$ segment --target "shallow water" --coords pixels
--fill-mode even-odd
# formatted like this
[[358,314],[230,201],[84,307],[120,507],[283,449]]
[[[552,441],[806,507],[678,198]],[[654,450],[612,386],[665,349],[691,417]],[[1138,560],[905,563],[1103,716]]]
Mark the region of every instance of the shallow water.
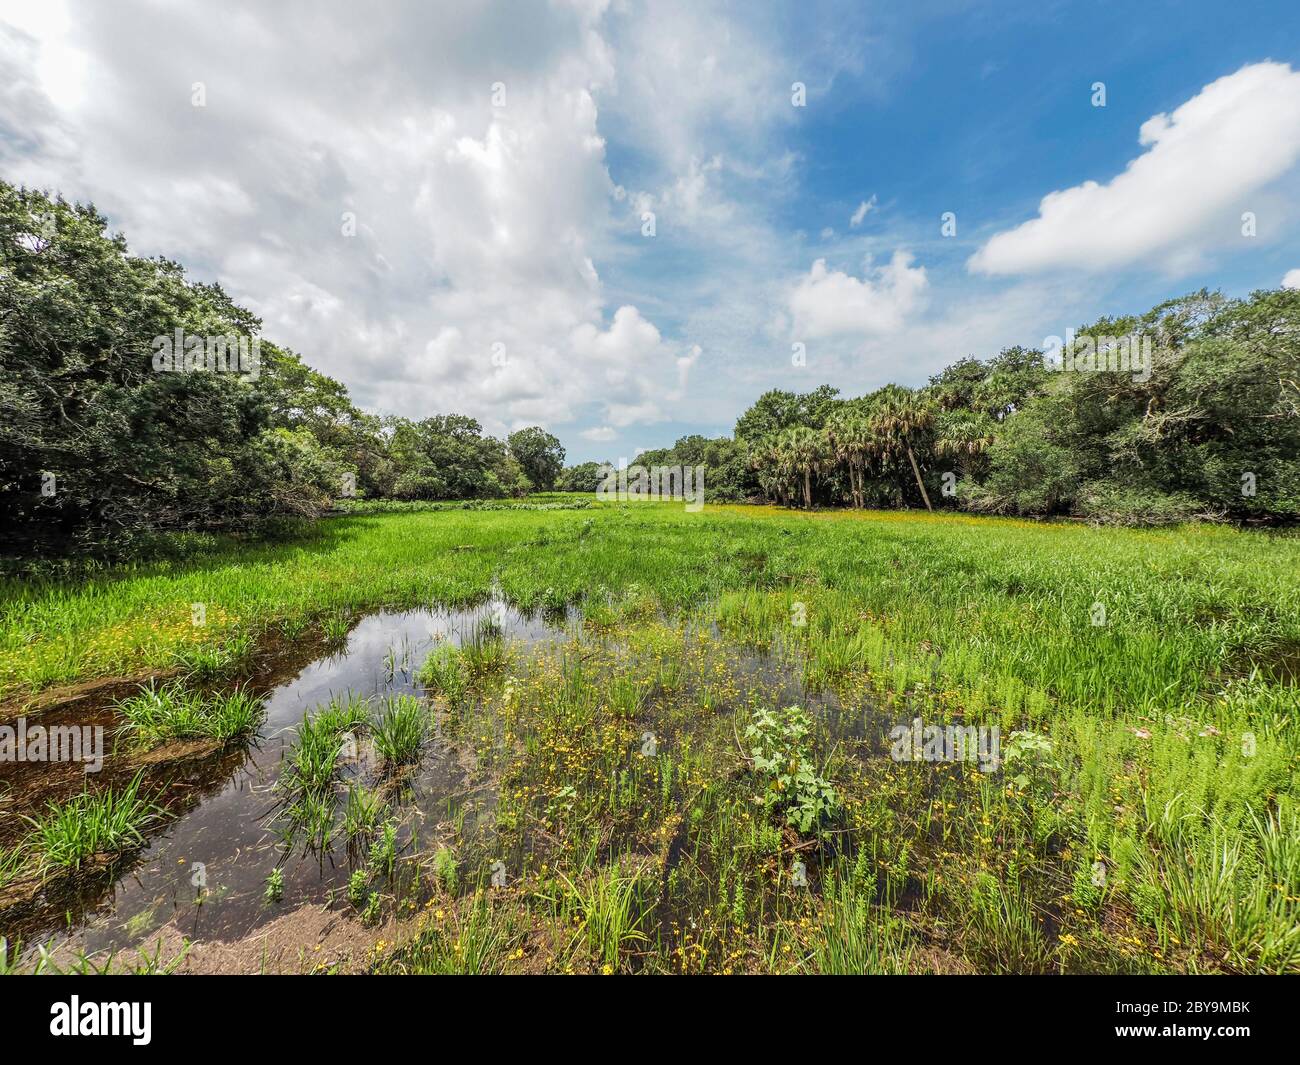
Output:
[[[268,691],[263,724],[251,743],[189,764],[160,765],[146,777],[151,787],[165,786],[169,819],[150,834],[148,846],[102,873],[52,885],[32,904],[0,914],[0,933],[27,942],[65,939],[90,952],[133,946],[149,940],[150,933],[170,923],[192,939],[229,940],[238,938],[292,907],[341,896],[352,867],[342,841],[318,855],[299,844],[286,851],[275,810],[278,798],[273,789],[304,715],[348,690],[366,697],[418,693],[414,675],[431,650],[442,641],[460,645],[481,622],[492,618],[515,648],[526,648],[561,638],[575,618],[528,618],[498,599],[470,611],[422,610],[372,613],[354,625],[343,647],[300,668],[273,665],[259,685]],[[493,799],[489,788],[472,788],[458,754],[435,733],[419,763],[407,776],[401,797],[399,845],[417,836],[427,842],[438,824],[460,814],[471,827]],[[67,792],[70,779],[81,776],[76,766],[10,765],[0,785],[40,809],[51,792]],[[266,879],[277,864],[283,869],[284,890],[282,903],[268,907],[263,898]],[[344,776],[371,779],[368,745],[361,743],[355,763],[343,766]],[[112,708],[76,712],[77,723],[114,724]],[[111,755],[104,772],[114,772]]]

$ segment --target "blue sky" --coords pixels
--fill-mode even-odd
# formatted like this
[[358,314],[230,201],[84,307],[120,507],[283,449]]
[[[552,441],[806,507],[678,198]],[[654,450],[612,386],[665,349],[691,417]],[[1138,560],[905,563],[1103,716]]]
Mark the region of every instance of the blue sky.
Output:
[[[763,390],[833,384],[855,395],[891,380],[917,385],[952,359],[996,351],[1205,286],[1236,294],[1279,285],[1300,263],[1300,17],[1284,3],[799,4],[390,3],[361,20],[348,3],[210,6],[125,0],[95,6],[0,1],[0,176],[93,200],[141,253],[175,256],[200,277],[217,279],[264,319],[264,332],[346,383],[364,407],[414,417],[455,410],[475,415],[492,433],[540,423],[561,437],[572,461],[629,456],[688,432],[723,433]],[[956,236],[940,235],[943,212],[956,214]],[[792,106],[792,83],[806,85],[806,106]],[[1106,106],[1093,106],[1093,83],[1105,83]],[[804,344],[807,365],[792,365],[793,344]],[[1243,212],[1255,216],[1255,235],[1242,235]]]

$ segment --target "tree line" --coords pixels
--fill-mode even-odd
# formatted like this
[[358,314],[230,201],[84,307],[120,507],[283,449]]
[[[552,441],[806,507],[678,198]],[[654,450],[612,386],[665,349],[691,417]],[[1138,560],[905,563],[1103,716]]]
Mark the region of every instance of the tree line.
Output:
[[[1300,290],[1261,290],[1242,300],[1203,290],[1159,305],[1142,315],[1103,319],[1079,330],[1071,346],[1054,352],[1012,346],[991,359],[961,358],[915,389],[891,383],[854,399],[825,384],[805,393],[769,390],[739,417],[732,438],[685,437],[669,449],[641,454],[644,465],[707,462],[706,488],[708,499],[766,501],[788,506],[911,507],[1039,517],[1066,516],[1110,523],[1155,524],[1193,520],[1291,522],[1300,514]],[[1149,357],[1140,367],[1113,354],[1139,342]]]
[[457,413],[416,420],[367,414],[353,403],[344,385],[310,367],[294,351],[258,337],[261,322],[216,285],[191,281],[173,260],[134,256],[93,207],[0,182],[0,491],[0,555],[121,554],[156,530],[263,530],[286,519],[314,517],[347,496],[437,500],[509,497],[552,487],[563,467],[564,449],[554,436],[537,427],[521,429],[504,440],[485,435],[477,420]]
[[[472,417],[451,413],[420,419],[375,416],[356,407],[343,384],[311,368],[293,351],[259,337],[261,322],[216,285],[194,282],[172,260],[134,256],[93,207],[0,182],[0,502],[0,555],[121,554],[156,530],[266,530],[287,519],[317,517],[341,497],[410,500],[493,499],[552,489],[593,493],[603,477],[601,462],[564,467],[565,450],[555,436],[535,426],[495,439]],[[771,502],[789,506],[911,507],[1136,523],[1208,520],[1293,521],[1300,512],[1300,291],[1267,289],[1237,300],[1204,290],[1161,304],[1142,315],[1101,320],[1078,332],[1086,338],[1143,337],[1151,351],[1141,373],[1115,368],[1100,345],[1055,361],[1044,351],[1013,346],[990,359],[962,358],[914,389],[891,383],[855,399],[826,384],[805,392],[769,390],[739,417],[732,437],[689,436],[636,458],[643,465],[705,466],[708,500]]]

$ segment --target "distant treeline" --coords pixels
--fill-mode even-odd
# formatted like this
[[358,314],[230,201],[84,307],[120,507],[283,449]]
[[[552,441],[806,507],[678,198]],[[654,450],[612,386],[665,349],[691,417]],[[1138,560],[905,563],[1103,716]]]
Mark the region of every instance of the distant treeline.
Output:
[[[1292,521],[1300,514],[1300,291],[1273,289],[1240,301],[1205,291],[1163,303],[1142,316],[1102,320],[1047,352],[1011,347],[992,359],[961,358],[917,390],[891,384],[858,398],[845,398],[829,385],[802,394],[777,390],[764,393],[736,422],[734,438],[684,437],[669,449],[641,453],[635,461],[643,465],[707,464],[705,490],[709,500],[766,500],[792,506],[942,507],[997,514],[1080,517],[1104,522],[1155,524],[1193,519]],[[599,467],[590,464],[566,470],[562,480],[593,484]]]
[[[0,555],[123,554],[158,530],[253,530],[324,513],[340,498],[437,501],[521,497],[533,491],[596,491],[601,463],[563,467],[564,449],[553,435],[533,426],[496,440],[474,418],[450,413],[418,420],[374,416],[355,407],[344,385],[310,368],[295,352],[259,338],[260,321],[215,286],[190,281],[175,261],[134,257],[94,208],[0,183]],[[1300,507],[1300,292],[1278,289],[1235,300],[1204,291],[1160,305],[1143,316],[1098,321],[1061,353],[1012,348],[987,361],[962,358],[916,390],[892,384],[855,399],[825,385],[805,393],[768,391],[739,418],[733,438],[682,437],[673,447],[640,454],[640,465],[703,466],[710,501],[767,500],[793,506],[944,507],[986,512],[1144,523],[1191,519],[1294,521]],[[1113,338],[1123,338],[1124,359],[1114,358]]]

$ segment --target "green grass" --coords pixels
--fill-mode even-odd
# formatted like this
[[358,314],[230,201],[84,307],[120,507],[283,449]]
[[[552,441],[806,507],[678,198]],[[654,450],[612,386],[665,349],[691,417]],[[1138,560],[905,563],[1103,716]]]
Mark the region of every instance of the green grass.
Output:
[[482,975],[499,974],[506,971],[511,951],[520,938],[511,912],[494,907],[487,891],[479,891],[445,923],[421,931],[395,956],[385,960],[380,971],[407,974],[440,975]]
[[19,878],[25,870],[27,858],[22,847],[0,847],[0,890]]
[[469,684],[469,679],[465,659],[460,649],[451,644],[443,644],[434,649],[425,660],[417,675],[417,680],[429,693],[442,696],[453,707],[458,706],[464,698]]
[[[336,792],[340,765],[351,739],[353,743],[372,727],[372,709],[369,701],[352,690],[333,696],[329,702],[304,716],[276,787],[282,801],[281,818],[286,839],[302,838],[311,849],[323,850],[333,836],[339,803]],[[358,795],[354,784],[350,789],[345,807],[345,827],[350,839],[361,831],[360,823],[371,800]]]
[[622,875],[616,861],[612,866],[597,871],[589,878],[579,878],[576,882],[562,876],[565,893],[565,904],[560,911],[575,928],[575,939],[586,953],[610,973],[621,967],[626,953],[640,949],[649,939],[646,931],[653,916],[654,890],[640,874]]
[[837,866],[827,877],[822,908],[813,934],[809,936],[809,970],[830,975],[897,974],[909,972],[913,963],[911,948],[907,944],[902,922],[886,908],[878,905],[873,886],[863,884],[853,871]]
[[430,722],[430,710],[412,695],[401,695],[385,698],[372,727],[372,736],[375,748],[386,764],[395,766],[416,761],[427,736]]
[[[910,513],[797,514],[762,508],[641,505],[562,510],[413,511],[328,520],[306,541],[225,547],[183,562],[97,573],[84,581],[0,585],[0,685],[13,694],[100,675],[169,669],[179,656],[312,630],[338,643],[366,610],[440,604],[474,609],[496,593],[524,611],[583,607],[585,625],[534,653],[486,623],[430,653],[417,674],[429,697],[456,710],[446,729],[493,788],[491,859],[473,847],[458,811],[429,846],[431,891],[472,891],[499,857],[509,871],[509,889],[444,902],[449,916],[392,963],[397,971],[498,971],[524,962],[555,971],[1295,972],[1300,969],[1297,690],[1281,666],[1300,646],[1300,541],[1293,535],[1194,527],[1145,531]],[[385,764],[417,759],[432,720],[428,703],[406,697],[380,707],[344,695],[303,721],[282,780],[287,805],[313,838],[327,839],[341,807],[349,838],[371,839],[384,815],[369,792],[337,788],[343,735],[368,730]],[[910,720],[999,728],[1025,755],[988,775],[971,766],[894,763],[804,696],[821,692],[845,711],[870,712],[872,728]],[[744,730],[765,708],[807,710],[808,728],[760,773]],[[827,796],[834,800],[792,823],[790,786]],[[190,603],[207,603],[207,625],[190,625]],[[807,884],[792,881],[794,862],[806,866]]]
[[328,704],[305,716],[302,723],[297,729],[296,740],[288,758],[288,766],[280,781],[282,788],[291,791],[319,794],[333,785],[339,761],[344,752],[347,735],[370,727],[370,706],[365,699],[350,691],[332,698]]
[[349,787],[343,813],[343,831],[350,844],[373,834],[385,809],[383,798],[378,792],[367,789],[364,785],[354,782]]
[[236,631],[219,644],[198,644],[182,647],[172,652],[173,660],[188,680],[195,681],[204,681],[230,672],[246,661],[252,654],[254,643],[251,633]]
[[29,819],[37,851],[45,864],[61,869],[76,868],[92,856],[118,854],[144,844],[144,828],[157,818],[157,808],[139,795],[144,774],[141,770],[123,789],[88,790],[64,803],[50,802],[42,816]]
[[486,619],[475,623],[460,649],[465,669],[470,678],[479,679],[502,672],[509,664],[510,649],[502,631],[492,619]]
[[206,695],[178,683],[159,685],[152,682],[141,687],[138,694],[117,704],[116,709],[123,718],[123,732],[146,743],[156,743],[169,739],[209,738],[225,742],[253,733],[262,719],[262,701],[243,688],[222,694]]

